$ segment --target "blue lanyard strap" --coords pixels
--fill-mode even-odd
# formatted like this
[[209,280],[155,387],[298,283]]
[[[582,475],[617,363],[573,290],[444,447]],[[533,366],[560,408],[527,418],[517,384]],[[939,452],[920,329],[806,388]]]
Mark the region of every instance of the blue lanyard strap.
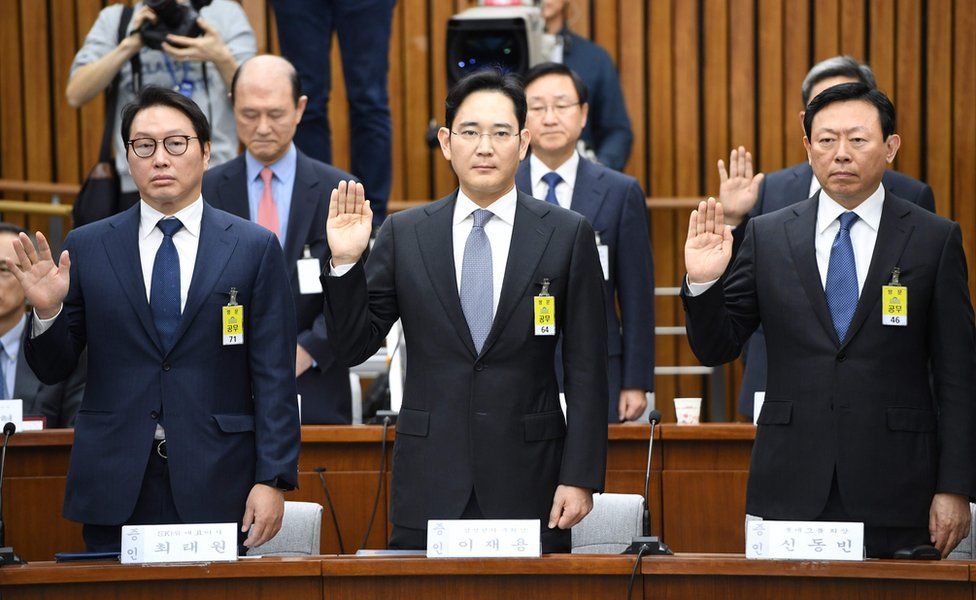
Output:
[[[167,55],[163,53],[164,62],[171,77],[174,87],[180,87],[181,81],[177,80],[177,79],[173,63]],[[189,82],[189,68],[188,61],[185,61],[181,63],[182,65],[183,77],[182,82]]]

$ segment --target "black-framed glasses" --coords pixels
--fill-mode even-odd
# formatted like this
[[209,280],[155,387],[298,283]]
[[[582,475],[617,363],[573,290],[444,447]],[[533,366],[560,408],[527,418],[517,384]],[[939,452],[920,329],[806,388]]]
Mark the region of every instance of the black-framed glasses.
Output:
[[166,137],[161,140],[156,140],[152,138],[138,138],[128,141],[128,144],[132,149],[135,155],[142,158],[148,158],[154,155],[157,146],[157,142],[161,141],[163,146],[170,155],[175,156],[183,155],[186,151],[189,145],[190,140],[199,139],[195,136],[177,135],[172,135]]

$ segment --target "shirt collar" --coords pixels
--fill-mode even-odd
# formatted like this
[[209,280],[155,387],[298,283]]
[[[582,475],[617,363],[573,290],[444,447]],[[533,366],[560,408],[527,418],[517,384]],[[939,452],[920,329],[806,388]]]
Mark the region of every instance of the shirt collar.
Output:
[[[286,184],[290,183],[295,175],[297,163],[297,151],[293,142],[291,143],[286,153],[277,161],[268,166],[271,170],[274,176],[280,181]],[[258,179],[265,165],[252,155],[249,151],[245,151],[246,175],[249,183]]]
[[[179,219],[183,223],[183,228],[195,237],[199,237],[200,232],[203,208],[202,196],[199,196],[195,201],[172,216]],[[168,217],[152,207],[142,199],[140,205],[140,225],[139,234],[140,240],[147,238],[154,231],[159,220]]]
[[[879,184],[878,189],[852,211],[858,215],[859,219],[876,231],[879,229],[885,193],[883,185]],[[849,211],[831,198],[824,189],[820,189],[817,222],[817,232],[822,233],[842,214]]]
[[[574,151],[570,158],[560,165],[555,171],[570,188],[574,188],[580,159],[579,153]],[[542,178],[553,170],[546,166],[534,153],[529,156],[530,164],[530,171],[532,175],[533,189],[542,182]]]
[[[25,313],[14,327],[0,337],[0,343],[3,343],[4,352],[10,359],[14,359],[18,355],[22,337],[27,317]],[[8,393],[12,393],[11,389]]]
[[[514,225],[514,220],[517,202],[517,191],[514,184],[511,189],[492,203],[487,209],[494,214],[495,217],[510,225]],[[456,225],[468,218],[476,210],[482,208],[465,195],[462,190],[458,189],[457,199],[453,217],[453,224]]]

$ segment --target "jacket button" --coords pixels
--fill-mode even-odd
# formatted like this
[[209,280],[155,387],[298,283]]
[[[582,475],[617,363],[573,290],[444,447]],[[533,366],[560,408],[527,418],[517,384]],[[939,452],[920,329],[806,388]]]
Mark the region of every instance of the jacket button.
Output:
[[155,420],[159,418],[159,413],[156,411],[154,410],[150,412],[150,415],[153,420]]
[[165,361],[162,365],[162,369],[165,371],[169,371],[171,370],[171,366],[170,363],[166,362]]
[[477,362],[474,367],[475,370],[480,372],[484,370],[485,366],[482,362]]
[[837,362],[843,362],[847,359],[846,354],[847,353],[841,352],[837,354],[836,358]]

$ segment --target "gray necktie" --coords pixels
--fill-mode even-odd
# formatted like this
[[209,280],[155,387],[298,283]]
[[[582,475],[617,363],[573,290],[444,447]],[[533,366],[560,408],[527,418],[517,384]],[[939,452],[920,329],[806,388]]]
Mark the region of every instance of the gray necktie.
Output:
[[490,330],[493,318],[493,295],[491,246],[484,229],[485,224],[494,216],[492,212],[482,209],[473,211],[473,225],[465,244],[461,277],[460,298],[463,312],[477,352],[480,353]]

